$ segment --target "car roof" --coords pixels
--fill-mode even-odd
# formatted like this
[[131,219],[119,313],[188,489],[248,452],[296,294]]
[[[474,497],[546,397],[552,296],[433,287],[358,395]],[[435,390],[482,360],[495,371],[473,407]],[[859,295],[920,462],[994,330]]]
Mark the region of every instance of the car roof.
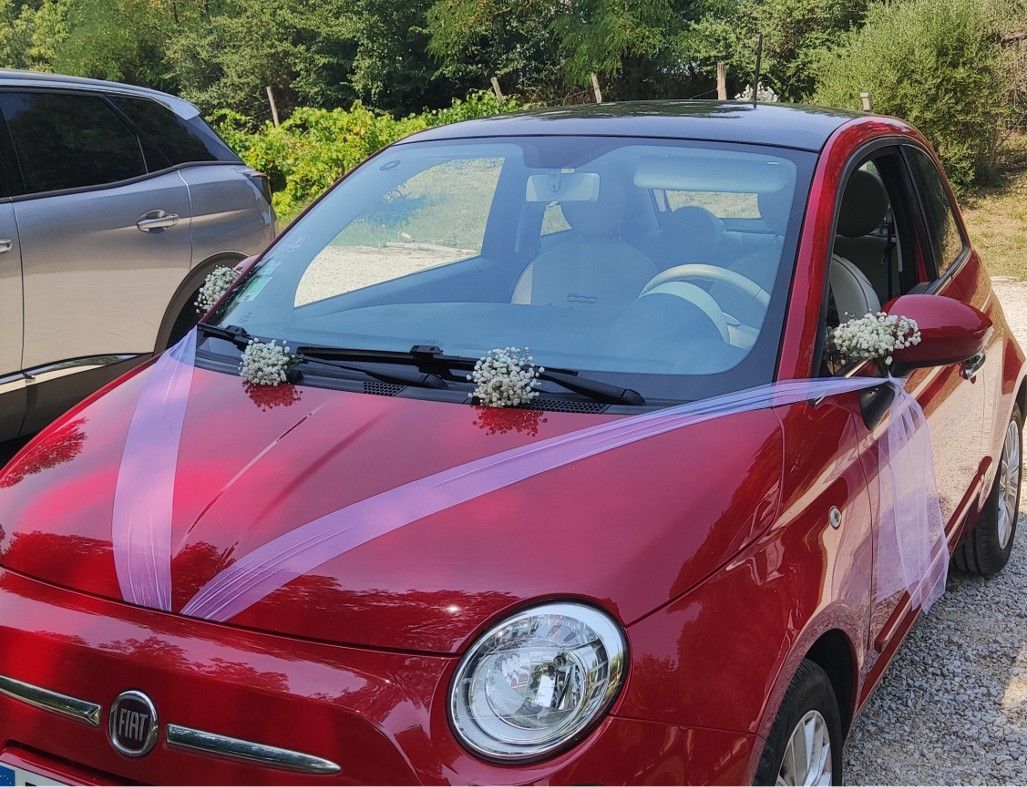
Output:
[[460,122],[423,131],[404,139],[403,143],[421,141],[484,137],[537,135],[572,135],[625,136],[719,141],[779,146],[814,151],[821,150],[829,137],[840,126],[864,114],[844,110],[785,104],[760,104],[738,101],[660,100],[603,103],[527,111]]
[[42,88],[57,89],[61,88],[111,93],[147,98],[159,102],[184,119],[189,119],[198,115],[199,111],[195,106],[180,98],[157,90],[109,81],[40,72],[18,70],[0,69],[0,87]]

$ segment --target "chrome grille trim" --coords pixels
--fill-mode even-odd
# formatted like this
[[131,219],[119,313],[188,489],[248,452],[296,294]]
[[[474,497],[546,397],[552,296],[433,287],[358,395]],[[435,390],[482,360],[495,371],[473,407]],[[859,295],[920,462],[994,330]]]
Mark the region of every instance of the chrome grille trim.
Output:
[[2,675],[0,675],[0,694],[4,695],[32,706],[58,714],[95,726],[99,725],[102,708],[99,704],[76,698]]
[[329,774],[341,771],[341,767],[332,761],[304,753],[225,736],[169,723],[166,728],[166,739],[169,747],[216,756],[232,758],[283,769],[316,774]]

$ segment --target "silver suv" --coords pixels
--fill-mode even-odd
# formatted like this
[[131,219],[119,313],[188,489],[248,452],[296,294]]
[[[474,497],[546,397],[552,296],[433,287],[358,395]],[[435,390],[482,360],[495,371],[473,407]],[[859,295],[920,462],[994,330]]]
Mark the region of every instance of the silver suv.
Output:
[[262,250],[274,237],[275,223],[267,178],[249,167],[206,125],[193,105],[171,95],[118,83],[0,69],[0,441],[33,432],[88,393],[177,339],[198,319],[192,301],[206,274],[215,266],[237,262]]

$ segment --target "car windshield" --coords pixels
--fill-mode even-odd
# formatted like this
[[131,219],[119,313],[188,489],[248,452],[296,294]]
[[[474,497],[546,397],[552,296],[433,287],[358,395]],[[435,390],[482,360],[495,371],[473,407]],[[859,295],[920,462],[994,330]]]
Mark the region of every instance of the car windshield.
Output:
[[496,347],[529,347],[537,364],[571,371],[640,391],[647,399],[690,400],[772,381],[798,232],[816,154],[783,148],[642,138],[540,136],[401,143],[390,147],[352,172],[274,243],[244,286],[211,320],[222,327],[237,326],[256,336],[282,338],[291,344],[405,352],[415,345],[434,345],[447,355],[479,357]]

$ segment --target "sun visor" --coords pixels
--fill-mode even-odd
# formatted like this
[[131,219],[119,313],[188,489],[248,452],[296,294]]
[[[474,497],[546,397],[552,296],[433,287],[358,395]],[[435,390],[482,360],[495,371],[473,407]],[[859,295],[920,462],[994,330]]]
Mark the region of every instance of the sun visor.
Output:
[[786,159],[771,156],[723,151],[696,151],[685,155],[681,153],[643,157],[636,167],[633,183],[638,188],[677,191],[728,192],[747,193],[775,192],[794,183],[796,169],[794,164]]

